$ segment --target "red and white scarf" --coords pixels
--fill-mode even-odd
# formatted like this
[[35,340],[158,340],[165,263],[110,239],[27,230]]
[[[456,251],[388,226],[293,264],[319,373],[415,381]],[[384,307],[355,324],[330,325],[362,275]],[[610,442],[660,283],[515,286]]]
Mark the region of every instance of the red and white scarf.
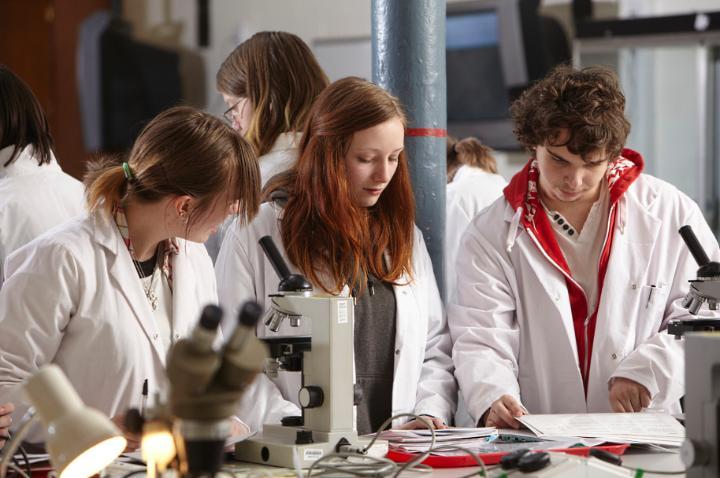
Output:
[[[159,246],[161,250],[160,268],[165,277],[172,293],[173,288],[173,276],[172,257],[180,252],[177,242],[173,237],[164,241]],[[134,247],[129,236],[129,230],[126,216],[123,209],[117,205],[113,212],[113,217],[116,225],[130,254],[132,260],[134,256]]]

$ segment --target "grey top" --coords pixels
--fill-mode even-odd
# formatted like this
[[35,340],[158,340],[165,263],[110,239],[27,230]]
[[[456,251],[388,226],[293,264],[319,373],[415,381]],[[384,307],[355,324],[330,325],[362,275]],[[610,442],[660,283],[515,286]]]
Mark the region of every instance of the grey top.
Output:
[[[355,354],[356,382],[362,391],[363,397],[357,408],[357,426],[359,434],[373,433],[392,414],[392,399],[394,368],[394,357],[396,326],[396,302],[392,284],[382,282],[373,275],[369,275],[362,295],[356,297],[354,330],[355,336],[354,344]],[[360,290],[359,286],[353,290]]]

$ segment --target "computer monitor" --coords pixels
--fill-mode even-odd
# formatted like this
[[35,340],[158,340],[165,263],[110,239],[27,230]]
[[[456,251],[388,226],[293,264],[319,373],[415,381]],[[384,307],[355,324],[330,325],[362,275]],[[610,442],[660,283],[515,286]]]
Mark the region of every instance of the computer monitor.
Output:
[[[509,109],[510,104],[532,81],[541,77],[553,66],[545,50],[547,29],[543,29],[543,20],[537,12],[539,2],[531,0],[472,0],[448,3],[446,25],[447,105],[448,130],[450,134],[459,137],[474,136],[495,149],[514,150],[521,149],[513,135]],[[563,54],[569,55],[569,50]]]

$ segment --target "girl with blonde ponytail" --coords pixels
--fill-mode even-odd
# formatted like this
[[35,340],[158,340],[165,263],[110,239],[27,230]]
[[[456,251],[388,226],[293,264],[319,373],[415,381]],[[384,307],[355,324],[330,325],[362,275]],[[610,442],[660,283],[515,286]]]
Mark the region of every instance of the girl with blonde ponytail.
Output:
[[26,408],[19,386],[41,366],[52,362],[60,366],[85,402],[110,416],[119,418],[128,408],[140,406],[142,383],[147,380],[151,397],[165,388],[164,365],[166,353],[173,342],[189,333],[204,305],[217,302],[216,284],[212,264],[202,243],[233,212],[242,223],[253,219],[259,205],[260,173],[252,147],[220,120],[190,107],[175,107],[160,114],[142,130],[127,158],[105,158],[91,164],[85,179],[89,214],[57,227],[16,252],[7,260],[7,280],[0,294],[0,401],[14,401],[18,419]]

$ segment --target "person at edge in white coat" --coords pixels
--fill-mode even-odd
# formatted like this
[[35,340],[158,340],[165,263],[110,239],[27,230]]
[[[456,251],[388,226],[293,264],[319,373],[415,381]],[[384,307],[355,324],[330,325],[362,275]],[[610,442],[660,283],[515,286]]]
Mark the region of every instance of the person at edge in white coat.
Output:
[[[42,366],[51,362],[60,366],[84,402],[121,423],[126,409],[141,405],[143,381],[148,380],[150,398],[166,390],[165,357],[171,344],[190,333],[205,305],[218,302],[213,265],[202,243],[230,213],[239,213],[239,219],[249,221],[257,211],[259,200],[259,171],[252,147],[219,119],[192,108],[178,107],[165,111],[148,123],[136,140],[126,163],[112,157],[90,164],[85,180],[89,213],[57,227],[13,253],[7,260],[7,280],[0,294],[0,402],[14,402],[18,419],[26,408],[21,385]],[[236,433],[248,431],[239,421]]]
[[[258,155],[261,175],[261,186],[265,185],[270,178],[292,167],[297,159],[297,149],[302,129],[311,105],[317,96],[328,84],[328,79],[308,45],[295,34],[279,31],[265,31],[257,33],[234,49],[222,64],[216,75],[217,88],[228,108],[224,113],[225,119],[251,143]],[[205,243],[210,255],[215,261],[230,222],[229,220]]]
[[[414,201],[404,148],[405,117],[398,100],[374,84],[358,78],[345,78],[330,85],[318,98],[311,111],[304,132],[296,167],[267,184],[264,193],[274,199],[262,205],[257,218],[246,228],[231,227],[216,262],[220,303],[229,311],[250,298],[271,307],[267,294],[276,293],[279,280],[257,241],[270,234],[291,268],[307,277],[318,292],[355,296],[355,379],[365,395],[356,412],[359,433],[373,432],[383,421],[396,414],[409,412],[431,416],[433,426],[443,428],[450,422],[456,405],[456,388],[450,354],[451,343],[430,260],[420,232],[414,225]],[[238,416],[258,431],[264,423],[277,422],[285,415],[299,415],[298,407],[283,398],[273,383],[263,375],[245,395]],[[395,420],[394,427],[424,427],[419,421]]]
[[[61,222],[84,212],[84,190],[81,183],[63,172],[53,154],[53,142],[47,119],[38,101],[27,84],[5,65],[0,64],[0,289],[4,280],[4,262],[11,253]],[[0,397],[0,449],[4,447],[15,406],[11,403],[4,403]]]
[[0,65],[0,288],[3,282],[4,261],[12,252],[53,227],[84,212],[84,190],[82,183],[62,171],[53,153],[53,142],[47,119],[38,101],[27,84],[5,65]]
[[640,412],[644,407],[679,413],[679,399],[684,393],[684,356],[682,343],[666,333],[667,321],[691,316],[680,304],[698,267],[678,233],[679,227],[690,224],[713,261],[720,259],[717,243],[698,206],[674,186],[642,173],[644,162],[639,152],[623,148],[631,126],[624,115],[625,98],[612,71],[598,66],[580,70],[561,65],[522,94],[511,107],[519,142],[535,153],[523,170],[513,177],[502,198],[478,215],[465,233],[456,266],[458,273],[458,298],[448,309],[456,377],[472,418],[488,426],[519,427],[516,417],[529,413]]
[[[503,189],[507,183],[503,177],[497,173],[497,165],[491,149],[480,142],[477,138],[469,137],[460,140],[448,136],[447,143],[447,169],[446,210],[445,263],[448,269],[445,277],[447,301],[453,301],[456,295],[456,273],[454,268],[462,236],[473,218],[481,211],[501,196]],[[457,427],[472,427],[474,423],[468,413],[462,396],[458,396],[458,405],[454,420]]]
[[447,143],[447,168],[446,211],[445,261],[449,269],[446,275],[446,290],[450,301],[455,295],[456,287],[454,267],[462,235],[473,218],[482,210],[501,196],[503,189],[507,184],[504,178],[498,174],[496,161],[492,154],[492,150],[473,137],[468,137],[460,140],[448,136]]

